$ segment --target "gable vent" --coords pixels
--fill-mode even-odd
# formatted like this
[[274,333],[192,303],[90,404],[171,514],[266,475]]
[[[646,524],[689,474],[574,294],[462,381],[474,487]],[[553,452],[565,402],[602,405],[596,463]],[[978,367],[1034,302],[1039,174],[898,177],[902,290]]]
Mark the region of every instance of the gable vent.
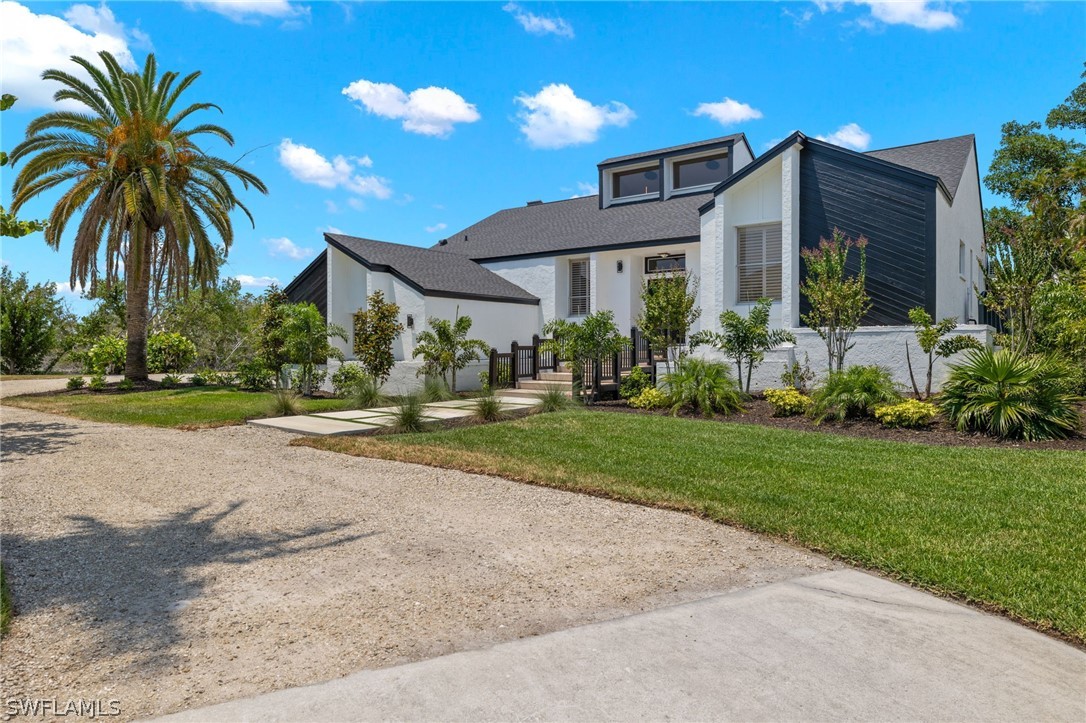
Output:
[[526,206],[534,206],[541,205],[544,203],[540,200],[527,201]]

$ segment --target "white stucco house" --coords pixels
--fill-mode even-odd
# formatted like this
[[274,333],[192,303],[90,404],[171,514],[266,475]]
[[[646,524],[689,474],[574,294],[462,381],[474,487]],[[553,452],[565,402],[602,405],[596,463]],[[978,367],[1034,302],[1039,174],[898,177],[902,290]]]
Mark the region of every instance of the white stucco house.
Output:
[[913,337],[906,315],[912,307],[925,307],[935,318],[957,317],[960,331],[989,344],[991,329],[982,322],[976,291],[984,252],[980,183],[973,135],[860,153],[795,133],[756,157],[743,133],[608,159],[598,164],[599,195],[500,210],[427,249],[325,233],[326,250],[285,289],[291,299],[314,301],[329,320],[350,329],[352,315],[375,288],[400,305],[407,331],[394,350],[403,367],[395,383],[407,384],[415,336],[430,317],[452,318],[458,310],[474,319],[472,334],[505,351],[513,341],[526,343],[555,317],[574,321],[598,309],[611,309],[620,328],[630,328],[639,314],[641,281],[659,273],[683,271],[700,277],[701,328],[716,328],[722,310],[747,311],[759,297],[773,298],[773,325],[793,330],[799,343],[772,354],[753,381],[757,387],[777,385],[783,365],[808,353],[813,370],[825,367],[825,349],[815,333],[800,323],[806,304],[798,289],[803,275],[800,250],[816,246],[836,228],[851,236],[868,238],[867,289],[873,303],[848,361],[882,364],[904,382],[904,342]]

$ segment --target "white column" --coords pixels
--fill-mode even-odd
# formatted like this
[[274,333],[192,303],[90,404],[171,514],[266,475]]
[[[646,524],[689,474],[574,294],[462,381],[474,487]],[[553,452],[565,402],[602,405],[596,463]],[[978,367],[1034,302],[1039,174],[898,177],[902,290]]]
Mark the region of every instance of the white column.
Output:
[[799,326],[800,308],[799,284],[801,273],[799,252],[800,230],[800,154],[802,147],[799,143],[783,151],[782,158],[781,188],[782,216],[782,284],[781,323],[786,328]]

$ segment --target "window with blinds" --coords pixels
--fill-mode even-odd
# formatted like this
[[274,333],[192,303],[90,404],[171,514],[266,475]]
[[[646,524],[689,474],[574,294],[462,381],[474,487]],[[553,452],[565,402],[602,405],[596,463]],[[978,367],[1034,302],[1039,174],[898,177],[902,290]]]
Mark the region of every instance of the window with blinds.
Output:
[[781,300],[782,270],[782,232],[780,223],[747,227],[738,228],[738,303],[752,303],[763,297],[777,300]]
[[571,316],[584,316],[590,312],[590,275],[589,258],[570,261],[570,300],[569,307]]

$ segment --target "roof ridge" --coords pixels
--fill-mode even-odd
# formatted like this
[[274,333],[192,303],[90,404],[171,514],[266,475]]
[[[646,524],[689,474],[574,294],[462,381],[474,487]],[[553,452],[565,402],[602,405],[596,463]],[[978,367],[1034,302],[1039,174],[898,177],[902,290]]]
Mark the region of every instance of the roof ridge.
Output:
[[954,140],[965,138],[975,138],[975,134],[970,133],[946,138],[935,139],[919,142],[869,150],[862,152],[866,154],[911,147]]

